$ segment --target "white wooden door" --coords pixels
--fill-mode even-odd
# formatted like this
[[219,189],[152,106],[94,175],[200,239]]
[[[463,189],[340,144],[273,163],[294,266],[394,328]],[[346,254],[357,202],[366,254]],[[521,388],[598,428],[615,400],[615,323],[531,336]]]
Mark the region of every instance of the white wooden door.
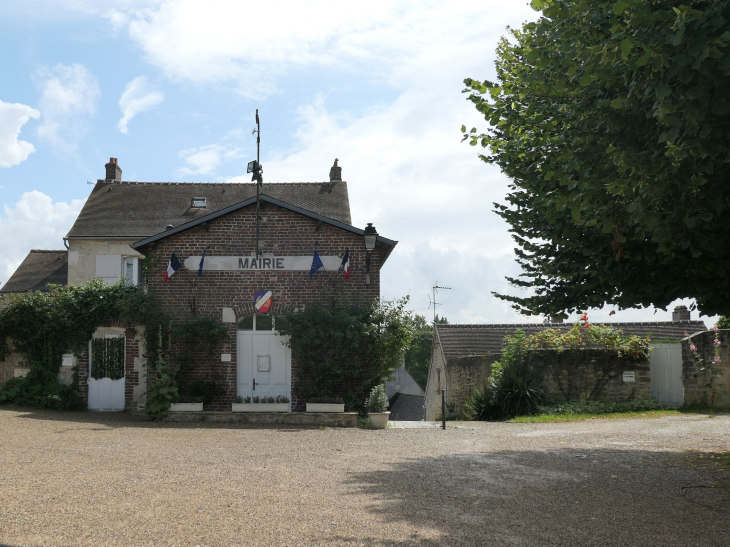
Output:
[[291,377],[291,351],[284,343],[288,337],[280,337],[273,331],[239,331],[237,335],[237,394],[242,397],[252,396],[267,396],[275,397],[279,395],[290,397]]
[[650,389],[652,397],[658,402],[670,406],[682,406],[683,402],[682,357],[681,344],[654,344],[650,359],[650,374],[651,378]]
[[[107,377],[99,379],[94,379],[91,374],[92,354],[92,345],[89,341],[89,347],[88,406],[88,410],[111,411],[120,411],[124,410],[125,404],[125,378],[114,380]],[[117,338],[123,336],[111,334],[107,334],[104,338]]]

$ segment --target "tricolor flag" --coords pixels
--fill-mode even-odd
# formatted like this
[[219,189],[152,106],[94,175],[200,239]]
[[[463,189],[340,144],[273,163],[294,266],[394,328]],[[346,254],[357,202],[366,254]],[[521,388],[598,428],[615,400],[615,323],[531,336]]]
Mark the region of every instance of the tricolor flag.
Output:
[[204,262],[205,254],[206,250],[204,250],[201,259],[199,266],[198,272],[197,273],[197,277],[200,277],[202,274]]
[[164,282],[167,282],[170,277],[178,270],[181,268],[181,264],[179,260],[176,256],[174,252],[173,252],[170,260],[167,267],[164,278]]
[[309,274],[311,279],[314,272],[315,272],[319,269],[324,267],[323,263],[316,250],[315,249],[312,263]]
[[341,267],[343,268],[344,272],[344,278],[345,280],[349,280],[350,276],[350,268],[349,253],[349,249],[346,249],[345,255],[344,256],[342,260]]

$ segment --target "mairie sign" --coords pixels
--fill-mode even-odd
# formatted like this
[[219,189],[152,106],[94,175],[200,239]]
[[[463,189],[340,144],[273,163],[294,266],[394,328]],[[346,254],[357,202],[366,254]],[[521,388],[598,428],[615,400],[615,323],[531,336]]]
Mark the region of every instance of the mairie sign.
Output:
[[[218,257],[206,255],[203,266],[203,271],[268,271],[272,270],[291,271],[310,271],[312,264],[313,256],[290,256],[278,257],[272,256],[256,258],[249,256],[232,256]],[[337,271],[343,258],[335,256],[320,256],[326,271]],[[202,256],[190,256],[184,262],[185,267],[190,270],[198,270]]]

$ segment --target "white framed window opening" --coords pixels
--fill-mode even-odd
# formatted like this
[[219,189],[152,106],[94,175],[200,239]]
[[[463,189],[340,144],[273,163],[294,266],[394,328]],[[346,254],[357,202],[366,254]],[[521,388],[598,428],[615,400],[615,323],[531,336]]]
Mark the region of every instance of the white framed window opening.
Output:
[[133,285],[142,285],[144,282],[144,271],[143,267],[144,263],[144,258],[124,258],[122,265],[122,278],[127,282]]
[[271,314],[258,314],[258,313],[243,317],[238,322],[237,330],[242,331],[254,331],[261,332],[265,331],[269,332],[275,330],[275,315]]

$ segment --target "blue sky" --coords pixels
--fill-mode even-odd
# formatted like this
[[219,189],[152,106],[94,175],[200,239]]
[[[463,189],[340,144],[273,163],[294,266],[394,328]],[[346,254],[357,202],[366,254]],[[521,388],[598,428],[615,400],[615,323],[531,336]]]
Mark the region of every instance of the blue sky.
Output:
[[[6,0],[0,4],[0,47],[3,51],[0,84],[0,220],[0,282],[5,282],[31,248],[62,248],[62,240],[92,188],[86,183],[103,177],[108,157],[117,157],[125,180],[206,182],[248,180],[244,165],[255,156],[254,111],[259,108],[262,122],[262,160],[266,182],[325,181],[334,157],[339,158],[349,190],[354,224],[361,227],[372,221],[381,234],[400,242],[383,271],[383,297],[411,294],[413,309],[428,315],[430,286],[436,281],[453,289],[442,293],[440,312],[454,322],[519,322],[528,320],[489,294],[512,291],[503,276],[518,274],[506,225],[491,212],[492,202],[504,199],[508,181],[498,170],[479,161],[476,150],[461,142],[460,125],[485,125],[461,93],[464,77],[494,78],[494,50],[505,28],[536,17],[526,2],[472,1],[381,2],[353,7],[330,1],[287,2],[102,0]],[[667,320],[671,314],[653,309],[619,311],[612,320]],[[609,309],[590,311],[594,320],[607,320]]]

